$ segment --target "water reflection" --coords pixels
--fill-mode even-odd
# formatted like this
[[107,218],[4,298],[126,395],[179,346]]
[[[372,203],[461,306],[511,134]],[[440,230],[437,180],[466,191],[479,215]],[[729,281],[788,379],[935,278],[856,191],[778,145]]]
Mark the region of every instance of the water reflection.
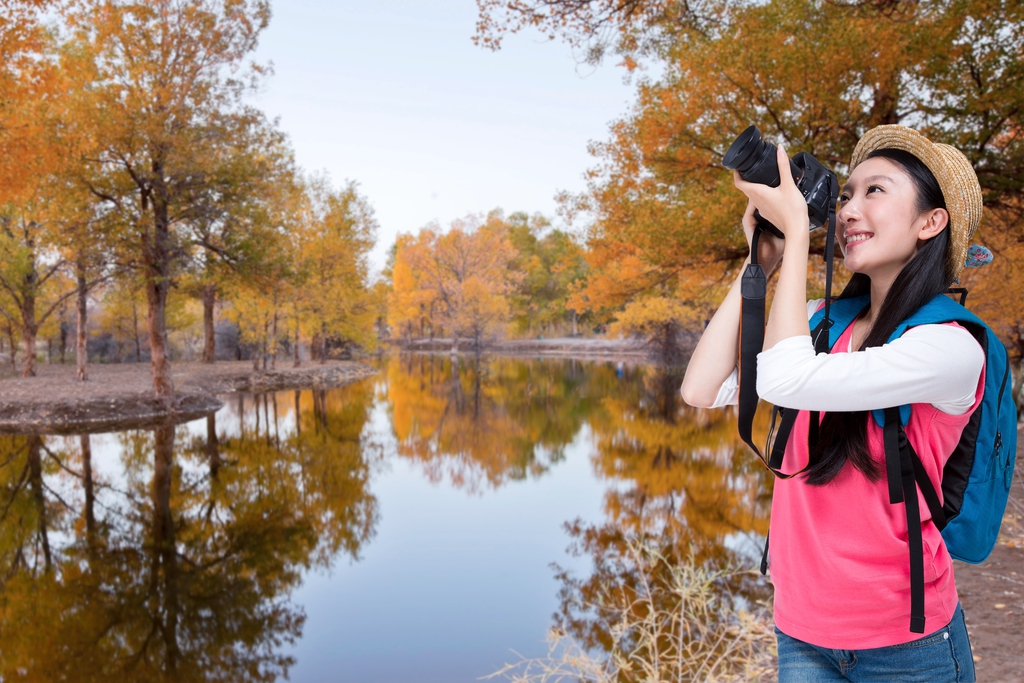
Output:
[[584,369],[578,361],[560,360],[533,362],[507,358],[457,358],[421,355],[410,355],[387,365],[387,398],[391,408],[399,455],[418,462],[431,482],[447,481],[455,486],[477,492],[485,488],[497,488],[509,482],[541,476],[564,458],[564,447],[571,442],[600,399],[588,390],[595,368]]
[[[334,566],[343,557],[356,561],[373,538],[381,515],[371,485],[390,457],[414,463],[432,483],[452,486],[455,495],[480,494],[544,476],[565,460],[568,445],[589,433],[593,475],[606,482],[603,519],[577,520],[567,525],[575,552],[592,559],[593,572],[581,578],[562,571],[558,621],[590,648],[608,647],[612,615],[592,606],[604,588],[636,581],[628,550],[630,540],[643,535],[667,559],[713,567],[747,561],[766,529],[768,480],[735,438],[735,418],[724,412],[693,411],[678,403],[679,378],[646,366],[623,367],[569,360],[455,359],[422,355],[385,359],[379,377],[340,389],[234,396],[219,413],[188,424],[104,436],[0,436],[0,680],[101,680],[117,675],[135,681],[272,681],[286,675],[295,663],[289,646],[302,636],[305,615],[290,597],[310,568]],[[719,586],[725,600],[751,600],[763,595],[764,584],[747,578]],[[389,417],[389,445],[377,442],[368,424],[374,410]]]
[[[678,389],[682,377],[660,369],[646,373],[625,392],[607,393],[601,404],[602,417],[591,421],[596,443],[592,459],[597,474],[610,482],[604,501],[605,519],[595,524],[577,520],[567,526],[574,554],[590,557],[594,569],[590,576],[581,578],[560,570],[561,604],[557,618],[560,628],[588,649],[621,647],[623,623],[641,624],[651,608],[649,600],[658,600],[657,609],[668,616],[678,614],[687,607],[679,602],[687,596],[674,588],[673,568],[683,565],[716,576],[717,617],[724,618],[767,596],[767,584],[754,574],[725,570],[752,566],[767,528],[772,478],[746,451],[736,432],[736,416],[728,411],[697,410],[681,404]],[[638,594],[660,587],[648,600],[608,599],[610,586]],[[665,652],[685,646],[685,637],[700,637],[702,631],[695,630],[673,643],[645,643],[645,648],[663,647]],[[647,661],[658,659],[650,652],[632,652]]]
[[[363,384],[330,394],[307,392],[316,407],[304,410],[301,399],[291,422],[297,427],[282,434],[277,411],[272,425],[265,410],[262,424],[231,435],[218,430],[217,416],[206,417],[204,434],[171,425],[117,435],[120,468],[98,479],[93,464],[91,437],[15,437],[2,440],[3,515],[0,524],[2,586],[0,680],[95,680],[121,675],[136,681],[272,681],[286,674],[293,661],[281,648],[301,635],[304,613],[287,599],[307,568],[332,562],[341,552],[354,557],[372,536],[378,513],[368,486],[371,459],[359,438],[371,405],[372,388]],[[242,408],[254,418],[270,405],[266,396]]]

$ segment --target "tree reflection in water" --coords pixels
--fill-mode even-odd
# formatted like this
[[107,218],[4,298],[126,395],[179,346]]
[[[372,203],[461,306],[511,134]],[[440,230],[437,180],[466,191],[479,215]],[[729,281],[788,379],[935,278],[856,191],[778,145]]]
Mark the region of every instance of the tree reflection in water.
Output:
[[[690,681],[687,671],[699,671],[702,662],[684,662],[687,651],[712,661],[737,644],[726,639],[708,651],[702,643],[689,642],[717,633],[749,634],[732,623],[738,614],[769,596],[765,580],[748,570],[757,564],[759,545],[767,530],[771,484],[767,471],[745,451],[736,433],[734,412],[697,410],[682,405],[678,393],[681,376],[661,370],[645,372],[629,393],[593,388],[604,397],[599,414],[590,421],[596,448],[591,458],[598,475],[612,482],[605,496],[605,522],[592,525],[579,520],[566,525],[575,555],[590,557],[594,572],[584,579],[559,569],[561,606],[555,617],[560,629],[586,650],[599,649],[650,663],[661,661],[664,668],[657,673]],[[679,576],[707,576],[710,592],[699,599],[715,606],[697,623],[684,623],[695,599]],[[617,669],[614,680],[647,680],[639,670]],[[651,635],[650,624],[675,619],[677,625]]]
[[[748,574],[714,573],[725,566],[756,566],[758,542],[767,529],[769,480],[735,436],[735,418],[729,411],[697,411],[679,404],[678,377],[646,367],[560,360],[478,359],[418,355],[382,360],[382,379],[341,388],[232,398],[228,408],[197,423],[119,433],[117,466],[94,456],[111,450],[92,437],[0,436],[0,680],[104,681],[112,676],[134,681],[270,681],[286,674],[293,663],[285,647],[301,636],[305,614],[289,600],[305,569],[328,566],[340,556],[356,558],[373,536],[380,515],[369,482],[381,459],[369,420],[375,401],[390,415],[396,456],[417,464],[433,480],[477,493],[545,475],[565,459],[569,444],[590,448],[594,474],[608,483],[601,522],[567,524],[575,552],[591,559],[593,572],[581,578],[562,571],[558,624],[588,649],[610,648],[621,613],[610,608],[609,590],[627,597],[651,574],[691,566],[715,576],[713,591],[725,611],[765,597],[765,584]],[[680,594],[661,590],[653,603],[636,611],[679,608]],[[637,566],[636,539],[666,561]]]
[[482,358],[409,355],[391,361],[387,367],[387,395],[398,445],[398,454],[420,464],[432,482],[449,481],[455,486],[479,493],[484,487],[497,488],[509,482],[540,476],[564,459],[564,449],[573,440],[599,399],[585,390],[592,367],[585,371],[576,360],[527,361],[497,357]]
[[0,680],[99,681],[115,676],[135,681],[272,681],[285,674],[294,662],[280,650],[300,636],[305,615],[288,599],[306,567],[329,564],[341,551],[355,558],[377,523],[376,501],[367,489],[371,464],[359,440],[371,406],[372,388],[362,383],[318,397],[290,418],[303,427],[281,435],[274,397],[263,397],[263,427],[230,437],[218,432],[215,417],[208,417],[202,436],[172,425],[120,434],[124,475],[96,480],[90,437],[3,436],[0,447]]

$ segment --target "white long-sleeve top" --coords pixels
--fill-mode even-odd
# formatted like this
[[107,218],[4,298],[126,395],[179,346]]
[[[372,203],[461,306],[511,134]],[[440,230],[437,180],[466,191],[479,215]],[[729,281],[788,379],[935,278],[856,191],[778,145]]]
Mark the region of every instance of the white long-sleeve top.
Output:
[[[972,407],[985,358],[982,348],[970,333],[956,324],[929,324],[913,327],[893,342],[855,353],[815,354],[810,335],[786,338],[757,356],[757,393],[762,399],[779,406],[800,410],[831,411],[861,411],[915,403],[929,403],[942,412],[952,415],[962,415]],[[735,404],[738,400],[738,370],[734,369],[721,387],[712,408]],[[808,301],[808,319],[816,312],[824,300]]]

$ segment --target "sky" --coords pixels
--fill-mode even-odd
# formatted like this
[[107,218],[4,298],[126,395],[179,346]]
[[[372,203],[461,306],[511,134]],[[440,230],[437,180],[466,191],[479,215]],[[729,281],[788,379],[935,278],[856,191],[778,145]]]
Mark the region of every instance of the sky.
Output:
[[471,43],[477,16],[476,0],[382,0],[362,1],[276,0],[270,25],[261,37],[256,60],[273,63],[274,71],[255,101],[290,137],[298,165],[308,172],[327,172],[337,186],[354,179],[375,210],[380,232],[370,260],[379,271],[398,233],[414,233],[434,220],[446,227],[452,220],[501,208],[508,214],[516,211],[539,212],[557,221],[555,194],[584,190],[584,173],[597,162],[587,151],[588,142],[608,139],[609,124],[629,112],[635,87],[623,82],[624,70],[611,60],[596,68],[578,63],[568,45],[526,33],[508,37],[500,51],[492,52]]

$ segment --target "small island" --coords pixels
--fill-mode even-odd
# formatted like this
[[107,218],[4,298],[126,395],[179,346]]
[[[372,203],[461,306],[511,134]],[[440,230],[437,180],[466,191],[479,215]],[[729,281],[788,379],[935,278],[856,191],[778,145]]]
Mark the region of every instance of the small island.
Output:
[[251,361],[175,362],[171,370],[175,393],[174,410],[170,415],[154,392],[150,363],[92,364],[89,368],[89,382],[75,381],[76,366],[68,364],[40,365],[34,378],[12,377],[0,379],[0,433],[82,434],[129,428],[143,428],[171,418],[178,422],[194,419],[219,409],[224,403],[216,396],[237,391],[266,391],[336,387],[376,374],[376,369],[360,361],[333,360],[320,364],[305,363],[298,367],[283,363],[275,370],[255,371]]

